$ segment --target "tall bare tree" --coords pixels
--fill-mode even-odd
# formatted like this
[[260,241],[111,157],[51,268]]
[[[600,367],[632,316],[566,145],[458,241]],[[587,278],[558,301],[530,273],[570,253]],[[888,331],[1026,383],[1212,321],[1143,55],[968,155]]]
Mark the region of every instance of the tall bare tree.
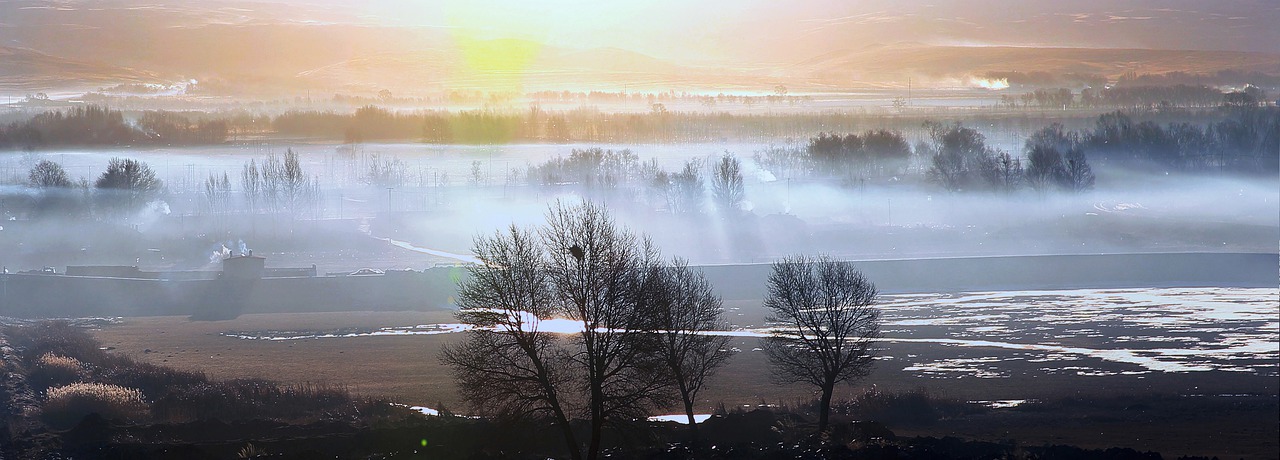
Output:
[[655,332],[656,343],[654,348],[663,361],[672,387],[680,396],[688,422],[689,429],[696,440],[697,426],[694,417],[694,406],[698,394],[704,387],[707,379],[733,355],[727,349],[728,337],[708,334],[713,331],[728,329],[723,321],[722,300],[715,294],[713,288],[700,271],[690,268],[685,260],[676,257],[670,264],[662,264],[649,267],[645,284],[642,288],[642,304],[652,321],[651,327]]
[[643,283],[643,269],[659,256],[650,244],[640,246],[633,234],[617,226],[603,207],[589,203],[571,206],[560,203],[552,207],[547,214],[547,225],[541,231],[548,257],[547,271],[554,301],[563,315],[582,324],[582,330],[577,336],[573,359],[582,372],[582,385],[587,391],[587,413],[590,424],[590,438],[586,458],[593,460],[598,456],[603,428],[608,424],[643,417],[649,408],[665,405],[665,385],[660,362],[647,344],[652,343],[644,311],[638,307],[639,291]]
[[284,155],[282,168],[279,172],[281,198],[285,209],[291,214],[298,214],[304,206],[308,205],[310,201],[311,178],[306,175],[301,165],[298,153],[288,148]]
[[279,212],[282,204],[282,193],[284,177],[284,166],[280,159],[274,154],[269,154],[261,164],[260,168],[261,182],[261,192],[262,200],[270,212],[274,214]]
[[565,343],[567,339],[539,327],[542,320],[553,318],[559,314],[553,301],[545,267],[546,262],[542,244],[535,233],[512,226],[508,231],[476,239],[473,251],[482,264],[469,266],[470,276],[459,284],[459,321],[472,326],[461,344],[444,348],[440,359],[452,368],[463,396],[476,412],[506,417],[548,416],[560,429],[572,458],[581,459],[580,446],[570,425],[571,410],[562,393],[573,389],[575,375]]
[[[503,415],[519,416],[544,414],[561,428],[568,448],[575,459],[583,457],[583,449],[567,423],[578,413],[590,422],[585,458],[594,459],[599,455],[603,428],[615,422],[635,420],[669,401],[662,362],[653,351],[654,338],[645,310],[639,307],[646,268],[656,263],[657,254],[648,243],[641,246],[634,235],[617,227],[602,207],[587,203],[571,206],[558,204],[549,209],[546,225],[535,230],[513,228],[497,236],[477,239],[474,251],[483,264],[470,267],[472,277],[460,283],[460,320],[474,327],[464,343],[447,349],[441,359],[452,368],[466,398],[475,408]],[[579,324],[578,330],[555,335],[539,327],[547,319],[569,319]]]
[[211,173],[204,183],[204,187],[203,191],[211,213],[226,212],[230,206],[231,183],[228,175],[224,172],[220,178],[215,174]]
[[877,295],[876,288],[850,262],[834,260],[827,256],[818,257],[792,256],[774,264],[768,283],[768,292],[764,304],[770,313],[766,320],[775,325],[774,333],[764,341],[764,350],[771,363],[774,377],[778,383],[805,383],[817,386],[821,393],[819,401],[819,431],[825,431],[828,425],[832,395],[837,384],[852,381],[867,375],[872,365],[872,358],[869,347],[879,333],[879,313],[873,306]]
[[745,199],[745,193],[741,166],[737,158],[726,152],[714,165],[712,177],[712,194],[717,207],[721,213],[727,216],[736,215]]
[[704,182],[701,176],[698,159],[687,161],[681,172],[669,174],[670,186],[668,194],[668,208],[675,214],[697,214],[701,212],[704,199]]
[[257,212],[261,201],[262,185],[261,179],[255,158],[251,160],[243,165],[241,173],[242,187],[248,209],[251,214]]

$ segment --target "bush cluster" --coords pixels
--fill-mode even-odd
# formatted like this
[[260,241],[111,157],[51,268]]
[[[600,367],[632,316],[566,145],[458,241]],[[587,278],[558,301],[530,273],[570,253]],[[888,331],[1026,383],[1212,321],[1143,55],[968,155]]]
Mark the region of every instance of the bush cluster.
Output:
[[96,413],[106,419],[138,422],[147,419],[149,415],[149,408],[140,390],[110,384],[79,382],[52,388],[47,391],[41,414],[42,420],[49,426],[56,429],[64,429],[71,428],[89,414]]

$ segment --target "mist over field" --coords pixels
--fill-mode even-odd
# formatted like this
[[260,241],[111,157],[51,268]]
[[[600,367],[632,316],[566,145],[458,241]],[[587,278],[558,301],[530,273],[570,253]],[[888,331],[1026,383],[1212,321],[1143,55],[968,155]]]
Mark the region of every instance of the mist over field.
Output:
[[520,2],[15,0],[0,3],[0,366],[0,458],[798,458],[1273,459],[1280,451],[1280,28],[1280,7],[1267,2],[982,0],[819,2],[698,1]]

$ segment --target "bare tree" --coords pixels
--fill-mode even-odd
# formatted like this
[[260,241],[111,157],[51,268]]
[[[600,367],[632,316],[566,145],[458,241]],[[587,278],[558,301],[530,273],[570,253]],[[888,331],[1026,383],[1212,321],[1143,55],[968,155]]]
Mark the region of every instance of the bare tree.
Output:
[[[446,349],[441,359],[452,368],[466,399],[478,409],[509,416],[547,415],[560,427],[573,459],[581,458],[584,452],[568,423],[578,410],[590,422],[590,437],[584,453],[589,460],[598,457],[603,428],[615,422],[636,420],[669,400],[661,361],[653,351],[654,338],[645,310],[639,307],[646,268],[656,263],[657,253],[650,245],[638,246],[636,236],[617,227],[602,207],[586,203],[574,206],[558,204],[547,213],[548,224],[532,232],[514,228],[493,237],[476,239],[475,253],[483,263],[470,268],[472,278],[460,283],[460,320],[474,327],[463,344]],[[570,319],[580,325],[578,331],[557,336],[539,328],[544,320]]]
[[745,194],[740,162],[733,156],[727,152],[714,165],[712,177],[712,194],[717,207],[721,212],[727,216],[735,214],[741,209],[741,205],[745,198]]
[[28,174],[29,184],[33,187],[42,189],[51,188],[71,188],[73,184],[65,170],[59,163],[48,160],[41,160],[30,167]]
[[404,185],[407,174],[407,166],[403,160],[393,157],[387,158],[374,154],[366,157],[362,156],[363,160],[367,161],[367,173],[360,179],[366,183],[379,188],[398,188]]
[[204,193],[211,213],[225,212],[230,204],[231,185],[228,175],[224,172],[220,178],[215,174],[211,173],[204,183]]
[[35,208],[38,213],[64,213],[75,214],[82,211],[82,201],[78,199],[74,190],[75,185],[64,169],[59,163],[48,160],[40,160],[30,167],[28,174],[28,182],[30,186],[36,188]]
[[262,192],[262,186],[261,177],[255,160],[251,159],[242,167],[241,176],[243,193],[250,213],[256,213],[260,202],[260,196]]
[[599,452],[603,426],[612,422],[633,420],[645,415],[648,408],[664,405],[665,385],[660,362],[646,345],[653,340],[646,326],[648,320],[637,304],[643,280],[642,267],[650,265],[658,256],[649,243],[640,248],[633,234],[617,227],[603,207],[589,203],[573,206],[557,204],[547,214],[547,225],[541,232],[548,256],[547,271],[555,304],[562,314],[582,324],[582,331],[578,334],[573,358],[583,375],[582,385],[587,391],[587,413],[590,424],[590,439],[587,451],[587,459],[595,459]]
[[278,157],[273,154],[269,154],[261,164],[260,170],[261,180],[261,195],[268,210],[273,214],[279,212],[281,205],[281,201],[284,177],[284,166]]
[[819,431],[825,431],[828,425],[831,400],[836,384],[855,380],[869,373],[872,363],[869,347],[879,333],[879,313],[873,306],[877,295],[876,288],[850,262],[834,260],[826,256],[815,258],[794,255],[774,264],[768,283],[768,292],[764,305],[770,312],[767,320],[776,326],[775,332],[764,341],[764,349],[771,363],[775,380],[780,383],[807,383],[818,387],[821,393],[819,404]]
[[1024,177],[1024,173],[1020,158],[1013,158],[1009,153],[1002,151],[997,151],[995,158],[999,186],[1004,192],[1009,193],[1013,191],[1019,187]]
[[668,196],[668,207],[674,214],[696,214],[701,212],[704,199],[704,182],[699,171],[698,159],[687,161],[682,171],[669,175],[671,187]]
[[469,186],[476,187],[484,182],[484,177],[482,167],[483,163],[479,160],[473,160],[471,164],[471,173],[469,179]]
[[698,428],[694,418],[694,406],[698,394],[705,384],[707,378],[729,359],[731,353],[727,351],[728,337],[709,335],[708,332],[726,329],[722,316],[722,302],[701,272],[690,268],[685,260],[677,258],[670,263],[648,267],[646,284],[642,288],[642,303],[652,321],[651,327],[656,333],[657,342],[655,348],[664,363],[670,381],[682,400],[690,431],[696,440]]
[[1069,190],[1076,192],[1082,192],[1093,188],[1095,183],[1095,176],[1081,148],[1074,148],[1067,151],[1063,156],[1064,168],[1064,175],[1063,180],[1064,186]]
[[507,231],[476,239],[473,251],[482,264],[469,266],[470,277],[460,283],[458,320],[472,327],[461,344],[444,348],[440,359],[452,368],[464,398],[480,413],[509,417],[548,416],[560,429],[572,458],[581,459],[580,446],[569,423],[571,411],[561,393],[573,389],[573,368],[563,338],[539,327],[541,321],[557,315],[545,269],[545,253],[536,233],[512,227]]
[[299,155],[291,149],[287,149],[285,153],[282,168],[279,172],[280,186],[280,192],[285,209],[291,214],[298,214],[305,205],[309,204],[309,198],[311,186],[311,178],[307,176],[303,170],[299,160]]

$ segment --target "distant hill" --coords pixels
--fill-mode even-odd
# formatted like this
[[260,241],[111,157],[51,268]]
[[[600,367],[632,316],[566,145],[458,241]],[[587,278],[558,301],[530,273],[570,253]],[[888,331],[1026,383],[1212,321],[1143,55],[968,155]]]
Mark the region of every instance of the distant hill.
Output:
[[816,82],[845,82],[849,84],[904,81],[908,77],[939,80],[973,77],[995,71],[1097,74],[1113,79],[1130,70],[1139,74],[1178,71],[1193,73],[1212,73],[1226,69],[1280,74],[1280,54],[1269,53],[1179,50],[1028,47],[932,46],[912,44],[874,45],[862,48],[828,53],[797,63],[791,70],[796,76]]
[[0,90],[19,91],[47,91],[52,89],[122,83],[155,81],[158,77],[153,73],[106,64],[80,61],[54,56],[30,49],[0,46]]
[[992,72],[1035,72],[1100,75],[1114,80],[1128,71],[1144,74],[1171,72],[1204,73],[1232,70],[1280,75],[1280,53],[1087,48],[939,46],[916,43],[877,44],[821,54],[790,65],[767,65],[756,61],[712,65],[671,61],[620,48],[571,49],[518,39],[470,40],[441,30],[350,25],[317,25],[245,23],[153,28],[144,33],[123,28],[112,40],[103,40],[92,28],[68,28],[18,40],[24,47],[0,48],[0,90],[27,92],[102,86],[134,82],[170,83],[174,81],[219,79],[233,82],[227,87],[244,91],[245,84],[271,88],[271,94],[318,90],[367,92],[388,89],[397,94],[432,93],[444,90],[545,90],[720,91],[745,90],[769,92],[780,83],[800,92],[808,88],[847,88],[902,85],[910,77],[921,87],[967,85],[970,79]]

